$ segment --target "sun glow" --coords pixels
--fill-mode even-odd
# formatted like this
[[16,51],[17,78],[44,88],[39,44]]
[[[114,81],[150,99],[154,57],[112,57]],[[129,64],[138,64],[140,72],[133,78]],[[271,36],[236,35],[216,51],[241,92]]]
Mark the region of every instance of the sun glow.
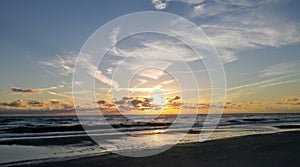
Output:
[[154,88],[151,92],[150,96],[148,97],[152,100],[151,103],[152,105],[157,106],[162,108],[166,108],[165,107],[167,103],[167,99],[165,95],[162,90],[158,88]]

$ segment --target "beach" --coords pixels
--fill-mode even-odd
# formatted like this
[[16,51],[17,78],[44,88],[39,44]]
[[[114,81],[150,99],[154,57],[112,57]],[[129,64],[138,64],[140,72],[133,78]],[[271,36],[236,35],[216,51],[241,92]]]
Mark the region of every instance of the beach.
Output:
[[113,153],[104,155],[84,157],[72,159],[68,159],[57,161],[51,161],[33,164],[30,165],[35,166],[299,166],[300,164],[300,132],[297,131],[293,132],[286,132],[271,134],[263,134],[214,140],[198,143],[179,144],[160,154],[152,156],[140,158],[125,157]]
[[[79,122],[77,117],[0,117],[1,125],[0,132],[0,166],[25,166],[29,165],[38,166],[62,166],[66,165],[75,166],[280,166],[284,165],[293,166],[299,166],[300,162],[297,157],[300,152],[300,148],[298,142],[300,138],[300,114],[243,114],[239,115],[224,115],[215,129],[203,129],[201,128],[204,117],[198,114],[196,121],[191,129],[184,136],[183,132],[188,128],[184,122],[175,128],[167,128],[175,117],[168,115],[153,119],[153,116],[134,116],[138,122],[133,122],[129,119],[118,116],[109,116],[109,122],[118,130],[126,134],[122,136],[107,129],[103,129],[104,120],[91,117],[87,117],[86,121]],[[172,145],[173,140],[183,135],[184,137],[179,139],[175,146],[164,152],[160,153],[166,146]],[[152,156],[145,157],[139,153],[145,150],[157,152]],[[204,142],[199,142],[201,135],[209,132],[214,131]],[[141,158],[126,157],[121,155],[129,155],[126,151],[137,153]],[[91,130],[83,131],[81,124],[89,125]],[[98,137],[103,140],[94,141],[91,137]],[[187,123],[189,119],[188,115],[185,116]],[[120,155],[115,152],[125,153]],[[112,143],[104,143],[109,140]]]

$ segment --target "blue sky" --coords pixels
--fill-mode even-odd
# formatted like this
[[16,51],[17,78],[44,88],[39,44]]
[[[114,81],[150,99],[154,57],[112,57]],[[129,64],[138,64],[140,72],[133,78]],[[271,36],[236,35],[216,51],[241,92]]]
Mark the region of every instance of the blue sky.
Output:
[[[269,111],[277,111],[282,112],[299,110],[300,94],[299,86],[300,80],[300,61],[299,57],[300,49],[300,10],[299,12],[300,2],[296,0],[278,1],[274,0],[256,1],[244,0],[240,1],[236,0],[166,0],[162,1],[158,0],[94,1],[65,0],[61,1],[40,1],[34,0],[18,1],[2,1],[0,8],[0,51],[1,59],[0,64],[1,88],[0,102],[10,103],[19,100],[34,100],[39,101],[60,100],[71,104],[71,73],[64,75],[66,67],[72,68],[73,58],[92,33],[107,22],[118,17],[135,12],[146,11],[162,11],[178,15],[188,19],[201,28],[218,51],[222,58],[227,79],[227,96],[228,106],[234,111],[244,112]],[[21,91],[12,91],[13,87],[23,89],[39,90],[39,93],[25,93]],[[64,66],[57,66],[61,61],[65,62]],[[230,104],[241,105],[239,109]],[[198,80],[207,84],[206,80]],[[204,78],[199,74],[198,78]],[[102,82],[102,86],[108,85]],[[126,42],[131,43],[129,38]],[[130,45],[126,47],[134,47]]]

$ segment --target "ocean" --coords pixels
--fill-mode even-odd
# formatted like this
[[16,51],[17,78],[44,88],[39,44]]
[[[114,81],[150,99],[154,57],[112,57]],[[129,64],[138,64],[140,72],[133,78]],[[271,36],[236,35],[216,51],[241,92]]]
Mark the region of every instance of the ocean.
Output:
[[[190,143],[202,141],[199,133],[213,132],[206,140],[215,140],[233,137],[258,134],[274,133],[288,131],[296,131],[300,130],[300,114],[226,114],[221,117],[216,129],[202,128],[206,115],[198,115],[191,129],[188,125],[191,121],[189,115],[185,115],[179,126],[171,126],[176,119],[176,115],[162,115],[158,116],[150,115],[138,115],[127,117],[119,115],[113,115],[105,116],[105,119],[92,116],[86,116],[79,121],[76,116],[49,116],[51,117],[39,116],[5,117],[0,117],[0,165],[10,165],[22,163],[29,163],[39,161],[49,161],[86,156],[90,156],[108,153],[126,149],[129,150],[139,149],[141,150],[158,148],[173,144],[174,138],[178,138],[178,136],[185,136],[179,139],[179,143]],[[87,133],[91,136],[99,137],[105,139],[109,142],[99,144],[88,137]],[[148,136],[138,143],[137,141],[132,142],[132,139],[138,139],[143,136]],[[122,143],[124,147],[116,146],[115,143]],[[108,129],[106,123],[109,123],[111,127]],[[88,128],[86,132],[81,125]]]

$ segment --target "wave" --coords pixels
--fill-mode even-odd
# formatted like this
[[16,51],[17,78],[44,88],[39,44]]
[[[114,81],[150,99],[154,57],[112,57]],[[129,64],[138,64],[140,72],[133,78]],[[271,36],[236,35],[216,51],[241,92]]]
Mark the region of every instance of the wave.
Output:
[[300,127],[300,125],[279,125],[277,126],[273,126],[280,129],[299,129]]
[[[0,138],[8,135],[6,134],[11,134],[15,135],[19,134],[40,133],[67,132],[84,132],[84,128],[81,126],[83,125],[89,130],[106,130],[112,127],[121,131],[136,131],[152,129],[165,129],[171,126],[176,117],[172,115],[170,116],[166,115],[158,117],[141,115],[143,116],[131,117],[135,119],[129,119],[124,116],[106,116],[105,120],[94,117],[86,117],[81,123],[76,116],[74,117],[0,117],[0,134],[1,132]],[[292,114],[254,114],[250,115],[240,114],[241,115],[236,114],[234,115],[223,115],[219,123],[218,122],[218,127],[228,126],[258,124],[268,124],[295,123],[300,122],[300,115]],[[195,122],[193,126],[195,128],[201,128],[205,119],[205,115],[198,115]],[[176,126],[175,128],[179,128],[181,126],[185,126],[184,120],[180,126]],[[185,117],[187,123],[191,121],[188,116]],[[287,129],[289,127],[282,127],[280,126],[276,128],[283,128]],[[195,131],[191,131],[188,133],[200,133]],[[105,125],[109,121],[110,126]],[[211,125],[215,125],[213,121]],[[207,122],[206,125],[210,125]]]
[[8,129],[4,129],[3,131],[7,133],[37,133],[54,132],[60,132],[77,131],[84,131],[83,127],[80,125],[75,125],[73,126],[51,126],[33,127],[16,127]]
[[[67,126],[23,126],[11,127],[6,129],[2,129],[3,132],[7,133],[11,133],[15,134],[16,133],[38,133],[57,132],[64,132],[81,131],[85,131],[85,130],[81,124],[77,124],[79,125]],[[135,122],[133,123],[128,123],[112,124],[111,127],[119,129],[120,128],[126,128],[145,127],[164,127],[166,128],[173,124],[172,123],[166,122],[167,123],[157,122]],[[99,125],[95,126],[86,126],[84,127],[89,130],[106,129],[110,127],[108,126],[102,125]]]

